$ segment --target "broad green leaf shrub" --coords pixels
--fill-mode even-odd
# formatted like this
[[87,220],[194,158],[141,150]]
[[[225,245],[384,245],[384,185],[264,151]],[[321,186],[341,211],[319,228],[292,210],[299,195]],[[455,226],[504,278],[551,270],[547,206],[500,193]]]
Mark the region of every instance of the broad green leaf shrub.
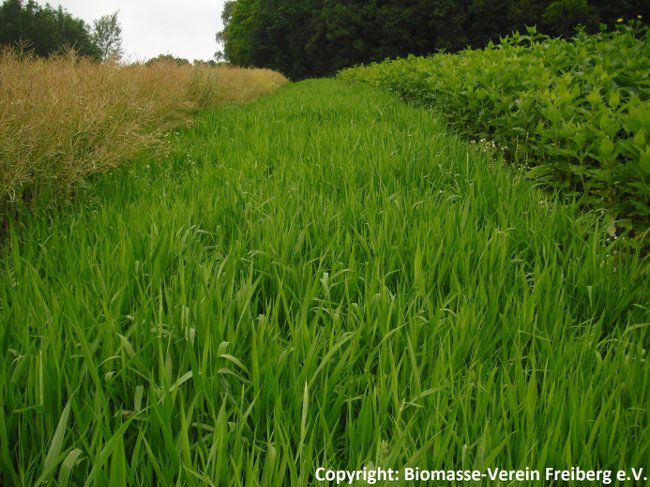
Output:
[[635,230],[638,235],[648,228],[650,220],[650,36],[648,28],[637,23],[619,26],[615,31],[589,35],[580,32],[572,40],[552,39],[528,29],[527,35],[515,34],[481,50],[466,50],[458,54],[437,54],[431,57],[412,57],[347,69],[339,73],[339,78],[366,82],[398,94],[406,100],[426,105],[441,113],[454,128],[473,139],[484,139],[503,151],[507,159],[530,169],[530,175],[556,188],[579,194],[589,207],[608,210],[616,218],[619,227]]

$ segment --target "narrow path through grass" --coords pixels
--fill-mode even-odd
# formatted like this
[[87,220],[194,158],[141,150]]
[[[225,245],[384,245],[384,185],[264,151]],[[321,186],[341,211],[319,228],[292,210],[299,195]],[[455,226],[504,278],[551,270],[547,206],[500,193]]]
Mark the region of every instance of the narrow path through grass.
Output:
[[95,198],[50,218],[37,218],[3,248],[0,268],[0,485],[32,485],[39,479],[77,485],[313,485],[316,467],[465,469],[508,468],[650,468],[650,363],[647,358],[649,313],[647,263],[634,256],[615,254],[593,218],[551,201],[512,172],[453,138],[431,115],[369,88],[323,79],[291,85],[251,105],[203,114],[194,126],[172,136],[169,157],[139,161],[130,169],[101,180]]

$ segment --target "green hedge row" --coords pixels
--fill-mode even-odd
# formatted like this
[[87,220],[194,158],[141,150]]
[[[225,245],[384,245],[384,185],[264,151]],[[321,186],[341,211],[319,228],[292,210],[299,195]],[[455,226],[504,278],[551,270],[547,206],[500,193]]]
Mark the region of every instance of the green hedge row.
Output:
[[367,82],[396,93],[410,101],[421,103],[440,112],[455,129],[472,138],[484,140],[502,150],[508,160],[530,168],[530,175],[554,187],[579,194],[590,208],[605,209],[615,217],[619,230],[632,229],[638,235],[650,226],[650,31],[637,22],[619,26],[615,31],[589,35],[580,32],[572,40],[550,39],[529,28],[528,35],[515,34],[483,50],[466,50],[458,54],[437,54],[428,58],[414,57],[348,69],[339,73],[339,78]]

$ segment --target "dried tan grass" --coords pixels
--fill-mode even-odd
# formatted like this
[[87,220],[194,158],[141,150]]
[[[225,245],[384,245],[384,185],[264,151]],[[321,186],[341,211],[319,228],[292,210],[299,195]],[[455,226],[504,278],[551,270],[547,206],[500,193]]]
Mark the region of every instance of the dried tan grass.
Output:
[[17,211],[18,207],[42,207],[57,201],[69,194],[76,184],[90,175],[116,167],[133,158],[138,152],[156,142],[163,131],[189,120],[192,113],[199,109],[216,107],[228,103],[240,103],[252,100],[288,82],[283,76],[270,70],[244,69],[231,67],[179,66],[174,63],[157,62],[150,65],[121,66],[109,63],[99,64],[71,54],[47,60],[22,56],[12,51],[5,51],[0,54],[0,220]]

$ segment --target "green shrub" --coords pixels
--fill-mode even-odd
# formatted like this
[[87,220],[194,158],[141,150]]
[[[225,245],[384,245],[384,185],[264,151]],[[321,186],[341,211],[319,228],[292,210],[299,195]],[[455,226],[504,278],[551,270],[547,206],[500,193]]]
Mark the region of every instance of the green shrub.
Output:
[[611,212],[619,228],[631,229],[638,235],[648,228],[650,219],[650,32],[636,22],[618,26],[615,31],[590,35],[580,32],[572,40],[552,39],[538,34],[531,27],[526,35],[515,34],[483,50],[467,50],[455,55],[441,53],[428,58],[412,57],[344,70],[337,75],[343,79],[364,81],[396,93],[407,100],[423,104],[440,112],[455,129],[470,137],[492,142],[513,162],[530,168],[530,175],[549,185],[581,196],[587,206]]

